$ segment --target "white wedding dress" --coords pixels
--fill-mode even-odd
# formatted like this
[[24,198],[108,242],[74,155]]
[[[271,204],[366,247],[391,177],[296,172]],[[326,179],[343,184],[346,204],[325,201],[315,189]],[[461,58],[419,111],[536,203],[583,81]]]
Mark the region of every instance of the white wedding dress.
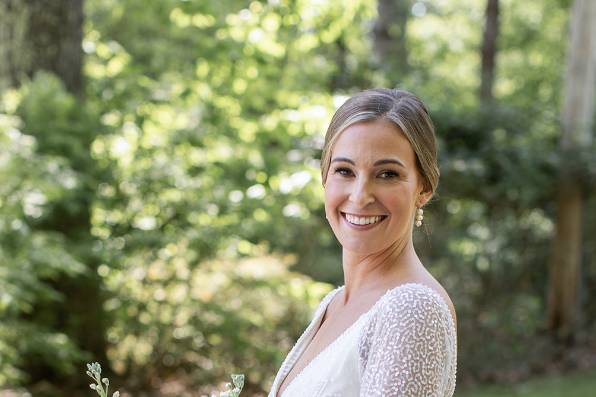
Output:
[[316,356],[307,365],[290,383],[281,395],[277,395],[281,383],[293,367],[314,336],[319,327],[327,306],[343,286],[337,288],[324,297],[314,314],[314,318],[288,354],[275,378],[268,397],[449,397],[453,395],[455,387],[457,355],[456,331],[451,313],[446,303],[440,295],[428,286],[416,283],[407,283],[388,290],[375,304],[336,339]]

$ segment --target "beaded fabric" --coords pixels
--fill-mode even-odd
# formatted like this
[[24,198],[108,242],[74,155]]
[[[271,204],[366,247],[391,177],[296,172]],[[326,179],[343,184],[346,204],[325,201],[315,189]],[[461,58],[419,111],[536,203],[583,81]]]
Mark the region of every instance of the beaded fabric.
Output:
[[290,383],[281,396],[277,396],[279,385],[293,367],[316,333],[328,304],[343,286],[331,291],[321,302],[310,324],[285,359],[273,383],[269,397],[429,397],[450,397],[454,394],[456,375],[457,349],[456,332],[453,319],[447,305],[441,296],[431,288],[417,283],[406,283],[389,290],[367,312],[362,315],[334,341],[310,361],[307,365]]

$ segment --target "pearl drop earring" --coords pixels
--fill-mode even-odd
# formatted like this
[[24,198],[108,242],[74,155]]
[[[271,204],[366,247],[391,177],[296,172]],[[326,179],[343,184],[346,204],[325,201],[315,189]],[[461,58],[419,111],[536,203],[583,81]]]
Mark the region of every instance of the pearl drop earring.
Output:
[[419,227],[422,225],[423,217],[423,209],[418,207],[417,212],[415,224],[418,228]]

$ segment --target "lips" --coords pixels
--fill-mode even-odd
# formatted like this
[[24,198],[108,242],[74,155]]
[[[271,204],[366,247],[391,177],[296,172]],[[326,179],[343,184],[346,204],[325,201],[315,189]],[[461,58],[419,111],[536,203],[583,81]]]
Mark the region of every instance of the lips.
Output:
[[366,229],[371,228],[377,225],[387,218],[387,215],[358,215],[341,212],[342,217],[350,226],[355,227],[359,229]]

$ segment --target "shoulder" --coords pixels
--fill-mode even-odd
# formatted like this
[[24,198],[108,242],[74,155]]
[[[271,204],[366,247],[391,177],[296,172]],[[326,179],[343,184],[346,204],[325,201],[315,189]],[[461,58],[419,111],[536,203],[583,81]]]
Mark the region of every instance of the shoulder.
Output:
[[389,290],[383,296],[373,310],[360,336],[358,348],[359,360],[359,372],[363,379],[363,387],[368,395],[382,396],[423,395],[442,396],[449,396],[453,394],[457,361],[457,340],[456,331],[448,303],[438,291],[424,284],[406,283]]
[[383,309],[391,311],[399,308],[404,309],[412,308],[425,309],[431,311],[442,311],[451,312],[452,303],[446,292],[440,287],[430,286],[425,284],[412,282],[403,284],[389,290],[386,293],[382,298],[380,305]]
[[447,302],[436,290],[426,285],[415,283],[406,283],[392,289],[388,290],[371,313],[367,323],[364,327],[359,342],[359,352],[363,367],[367,363],[370,355],[375,355],[374,351],[400,355],[415,352],[435,357],[440,361],[455,355],[457,340],[455,325]]
[[455,338],[456,332],[455,324],[449,304],[438,291],[426,285],[415,283],[406,283],[389,290],[385,293],[371,313],[363,337],[371,337],[380,333],[396,333],[404,336],[408,335],[421,334],[429,335],[433,334],[437,337],[443,336],[449,339]]
[[455,329],[457,329],[457,317],[455,308],[448,293],[438,281],[431,277],[427,277],[420,281],[413,281],[402,284],[387,291],[385,298],[391,303],[398,306],[413,304],[425,306],[429,309],[447,309],[450,315],[450,319]]

